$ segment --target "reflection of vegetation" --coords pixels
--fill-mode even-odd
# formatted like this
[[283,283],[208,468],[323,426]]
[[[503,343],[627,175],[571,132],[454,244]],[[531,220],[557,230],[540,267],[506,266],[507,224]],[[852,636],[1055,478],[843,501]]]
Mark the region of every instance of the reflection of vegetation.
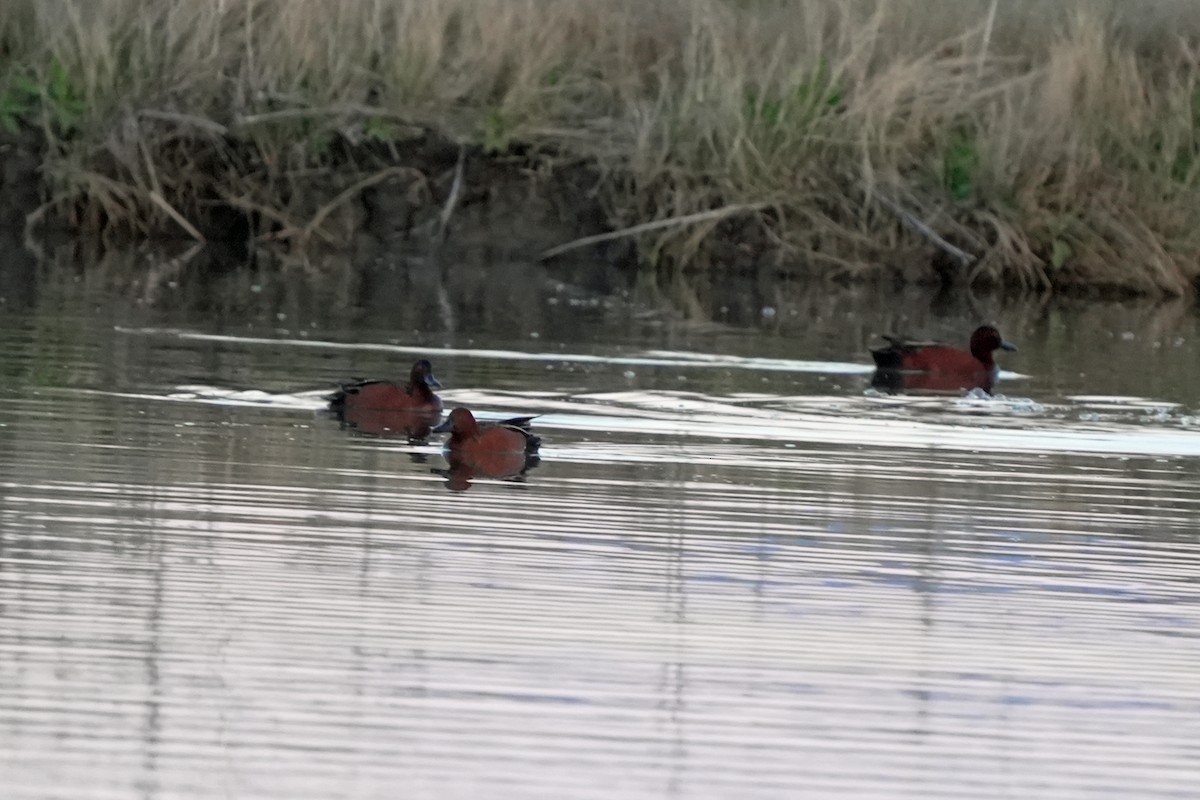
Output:
[[[8,0],[0,9],[0,129],[31,125],[57,141],[44,171],[54,200],[78,219],[149,233],[210,212],[219,199],[273,231],[303,229],[322,207],[390,167],[405,138],[433,131],[488,153],[511,153],[515,142],[556,163],[584,157],[599,161],[610,218],[628,224],[731,206],[754,209],[745,228],[803,263],[854,275],[893,261],[898,250],[926,252],[934,246],[918,225],[896,226],[903,213],[872,201],[882,193],[983,257],[974,275],[1032,285],[1072,281],[1183,293],[1200,275],[1200,243],[1190,210],[1200,205],[1200,63],[1192,56],[1200,36],[1200,6],[1165,0],[1077,4],[1061,0],[800,0],[796,2],[707,0],[560,2],[553,0],[349,0],[333,14],[320,0],[262,0],[240,3]],[[713,223],[642,239],[646,253],[704,264],[705,244],[732,229]],[[349,145],[365,143],[374,162]]]
[[79,352],[85,343],[91,341],[91,335],[85,328],[84,320],[77,316],[62,314],[43,314],[36,317],[31,328],[0,328],[0,335],[14,337],[13,341],[0,341],[0,347],[4,352],[20,354],[20,358],[1,360],[6,390],[13,391],[69,386],[76,382],[78,372],[90,368],[81,366],[71,355]]

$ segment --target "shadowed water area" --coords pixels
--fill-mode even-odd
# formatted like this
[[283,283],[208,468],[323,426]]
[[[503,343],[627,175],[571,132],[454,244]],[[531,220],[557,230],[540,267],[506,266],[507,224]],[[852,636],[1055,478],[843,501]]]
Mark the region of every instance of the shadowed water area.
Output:
[[[753,281],[680,290],[677,302],[712,321],[694,322],[576,276],[498,262],[435,271],[397,259],[374,267],[361,282],[297,270],[280,280],[244,270],[131,284],[116,270],[16,269],[0,251],[0,767],[4,798],[867,798],[1195,798],[1200,772],[1200,318],[1188,305],[969,302],[881,290],[762,289]],[[352,376],[402,377],[419,356],[431,358],[448,408],[465,403],[487,418],[537,413],[543,460],[520,479],[448,487],[440,445],[347,429],[322,412],[322,395]],[[869,389],[872,333],[898,330],[962,341],[981,318],[993,319],[1021,351],[999,354],[1005,372],[994,396],[888,396]]]

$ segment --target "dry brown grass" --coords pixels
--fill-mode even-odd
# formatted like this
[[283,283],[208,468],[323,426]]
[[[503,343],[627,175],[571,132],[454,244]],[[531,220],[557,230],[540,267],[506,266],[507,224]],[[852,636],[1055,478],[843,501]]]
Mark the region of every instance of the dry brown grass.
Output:
[[[1,108],[23,102],[13,76],[25,76],[42,89],[24,118],[43,127],[54,143],[47,171],[55,199],[148,230],[201,214],[214,193],[261,211],[269,224],[301,230],[326,202],[378,168],[339,162],[343,143],[402,137],[407,126],[429,127],[496,151],[518,141],[597,159],[613,178],[610,202],[616,224],[632,225],[732,204],[768,205],[761,224],[797,264],[836,274],[863,275],[939,248],[914,220],[977,257],[962,277],[1032,286],[1097,285],[1188,294],[1200,274],[1200,241],[1192,216],[1200,197],[1200,9],[1192,0],[697,0],[229,0],[10,0],[0,7]],[[666,229],[643,243],[645,251],[680,259],[700,251],[695,229]]]

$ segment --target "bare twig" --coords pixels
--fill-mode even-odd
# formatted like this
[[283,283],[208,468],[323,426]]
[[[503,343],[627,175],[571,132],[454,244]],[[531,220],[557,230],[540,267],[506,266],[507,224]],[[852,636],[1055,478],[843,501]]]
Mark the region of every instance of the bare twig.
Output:
[[411,168],[403,167],[390,167],[379,171],[349,186],[317,211],[309,222],[300,233],[301,240],[306,242],[330,214],[345,203],[359,195],[363,190],[379,183],[395,175],[405,174],[409,172]]
[[300,107],[240,116],[232,124],[233,128],[242,128],[271,123],[318,117],[335,117],[351,115],[384,119],[421,131],[431,130],[433,126],[416,122],[379,107],[357,104],[337,104],[323,107]]
[[309,232],[306,227],[296,226],[287,226],[276,232],[270,232],[259,236],[260,241],[284,241],[297,238],[306,243],[311,235],[316,235],[326,244],[331,246],[335,245],[334,238],[319,228]]
[[157,190],[149,192],[149,198],[152,202],[166,213],[191,236],[198,241],[202,243],[206,241],[205,237],[181,214],[168,203]]
[[918,233],[924,236],[946,252],[956,258],[966,267],[976,261],[976,257],[955,246],[942,237],[929,225],[905,209],[898,203],[876,189],[871,193],[885,206]]
[[44,222],[48,213],[64,201],[70,199],[71,194],[67,192],[62,192],[55,195],[26,216],[23,233],[23,245],[39,258],[45,258],[45,253],[35,234],[37,227]]
[[329,107],[321,109],[311,108],[294,108],[238,117],[233,123],[233,127],[238,128],[252,127],[257,125],[299,119],[305,119],[320,116],[338,116],[346,112],[342,109]]
[[162,283],[179,278],[179,274],[196,255],[203,251],[203,242],[197,242],[189,247],[185,252],[174,258],[152,265],[146,277],[142,297],[142,302],[151,304],[157,301]]
[[65,192],[54,197],[39,206],[30,213],[26,215],[25,222],[25,235],[28,239],[36,227],[43,222],[49,211],[69,196]]
[[460,145],[458,157],[451,189],[439,219],[439,226],[438,241],[444,241],[448,225],[457,205],[463,181],[465,158],[465,147]]
[[549,249],[540,254],[537,260],[547,260],[563,253],[598,243],[634,236],[656,230],[674,227],[681,227],[711,220],[721,219],[740,213],[763,210],[771,205],[767,203],[735,204],[703,212],[648,222],[614,231],[580,238]]
[[982,44],[979,55],[977,69],[977,79],[982,79],[986,63],[987,55],[993,33],[994,25],[998,8],[998,0],[992,0],[986,22],[982,38]]
[[240,197],[218,186],[215,189],[224,202],[235,208],[245,211],[257,213],[264,217],[273,221],[286,229],[300,229],[300,225],[277,209],[255,202],[244,197]]
[[229,132],[227,127],[210,119],[194,115],[150,109],[143,109],[138,112],[138,116],[147,119],[176,123],[193,127],[218,135],[223,136]]
[[[161,195],[162,191],[162,187],[157,175],[154,160],[151,155],[144,139],[139,138],[137,143],[140,153],[142,154],[146,173],[149,179],[151,193]],[[131,176],[137,181],[136,172]],[[131,169],[131,174],[135,171]]]

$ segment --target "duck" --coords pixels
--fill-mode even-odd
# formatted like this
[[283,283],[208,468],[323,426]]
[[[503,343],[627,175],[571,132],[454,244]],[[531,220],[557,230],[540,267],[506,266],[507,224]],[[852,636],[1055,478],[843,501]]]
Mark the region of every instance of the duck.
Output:
[[1016,346],[1003,338],[997,328],[991,325],[982,325],[972,333],[967,350],[931,341],[911,341],[895,336],[881,336],[889,342],[888,347],[870,350],[878,370],[969,374],[982,372],[993,373],[998,370],[993,354],[996,350],[1017,351]]
[[479,423],[467,407],[456,407],[450,412],[445,421],[433,429],[434,433],[451,433],[445,444],[447,450],[470,454],[493,453],[532,453],[537,451],[542,440],[531,431],[531,422],[537,415],[506,419],[493,423]]
[[383,437],[403,436],[412,441],[421,441],[427,438],[432,428],[441,420],[442,402],[433,390],[442,386],[434,375],[429,359],[420,359],[412,365],[408,382],[402,385],[387,380],[361,380],[341,385],[338,391],[327,398],[330,412],[338,419],[342,426],[361,434]]
[[336,413],[354,409],[425,412],[440,412],[443,406],[440,398],[432,391],[442,387],[434,375],[431,362],[423,358],[415,361],[411,369],[408,382],[402,385],[388,380],[360,380],[344,384],[328,399],[330,410]]
[[468,488],[473,478],[487,478],[503,480],[521,480],[528,470],[540,464],[538,452],[542,439],[532,432],[531,422],[537,415],[512,418],[493,423],[479,423],[470,409],[458,406],[450,412],[445,421],[432,429],[432,433],[450,433],[444,447],[449,469],[439,473],[448,478],[450,489],[461,490]]

